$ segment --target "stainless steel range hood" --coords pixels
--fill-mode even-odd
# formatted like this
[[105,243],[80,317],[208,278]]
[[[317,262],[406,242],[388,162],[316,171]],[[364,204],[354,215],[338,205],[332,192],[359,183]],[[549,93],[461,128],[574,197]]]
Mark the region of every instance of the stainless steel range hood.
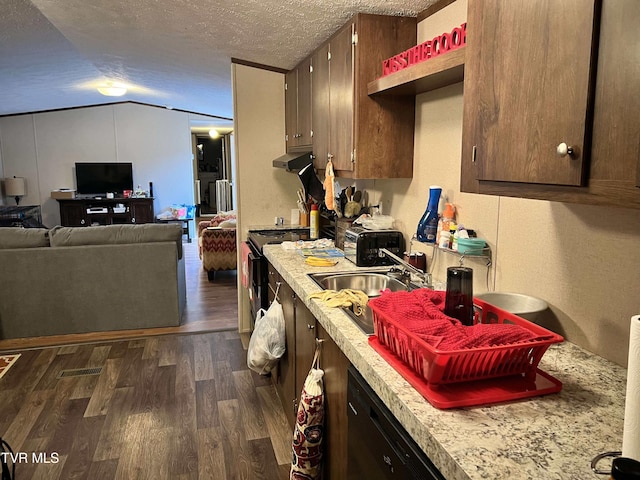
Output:
[[283,168],[289,171],[297,172],[306,166],[314,162],[313,161],[312,152],[301,152],[303,153],[286,154],[279,157],[273,160],[273,166],[277,168]]

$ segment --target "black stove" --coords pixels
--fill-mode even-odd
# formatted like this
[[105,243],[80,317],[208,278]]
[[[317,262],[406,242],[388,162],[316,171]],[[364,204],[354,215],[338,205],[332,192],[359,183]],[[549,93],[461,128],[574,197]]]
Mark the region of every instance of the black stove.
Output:
[[247,240],[250,251],[248,261],[249,287],[249,296],[251,305],[252,325],[257,313],[261,308],[268,309],[268,262],[262,252],[263,246],[270,244],[279,244],[286,241],[309,240],[309,228],[281,228],[279,229],[259,229],[249,230]]
[[291,228],[289,229],[276,229],[250,230],[248,234],[248,239],[254,248],[256,250],[261,253],[263,245],[272,244],[279,244],[285,241],[309,240],[309,228]]

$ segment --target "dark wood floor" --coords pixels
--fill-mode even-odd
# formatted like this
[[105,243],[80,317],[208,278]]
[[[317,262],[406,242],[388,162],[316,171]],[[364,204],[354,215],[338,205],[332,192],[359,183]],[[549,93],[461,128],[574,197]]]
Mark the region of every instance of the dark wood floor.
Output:
[[130,338],[137,338],[158,335],[193,332],[204,332],[237,329],[238,325],[237,282],[237,271],[217,272],[213,281],[208,281],[207,274],[203,269],[198,253],[197,238],[190,243],[183,243],[187,293],[187,303],[180,326],[149,329],[127,330],[70,335],[60,335],[19,339],[0,340],[0,351],[38,347],[83,343]]
[[[185,245],[187,284],[187,306],[182,325],[176,328],[110,332],[17,340],[0,340],[0,350],[6,353],[17,352],[23,354],[0,381],[0,434],[25,460],[16,465],[17,480],[125,480],[256,479],[275,480],[288,478],[291,455],[291,431],[271,381],[248,370],[246,363],[248,336],[237,332],[237,293],[235,272],[217,273],[214,282],[209,282],[198,258],[197,242]],[[99,375],[57,377],[62,370],[101,367]]]
[[[241,337],[236,331],[200,334],[164,335],[140,339],[26,350],[0,382],[0,435],[10,443],[15,451],[27,453],[27,461],[16,464],[17,480],[124,479],[259,479],[274,480],[288,478],[291,433],[271,382],[246,368],[246,356]],[[61,370],[102,366],[102,372],[98,375],[57,378]],[[32,453],[49,460],[58,459],[57,463],[35,463]]]

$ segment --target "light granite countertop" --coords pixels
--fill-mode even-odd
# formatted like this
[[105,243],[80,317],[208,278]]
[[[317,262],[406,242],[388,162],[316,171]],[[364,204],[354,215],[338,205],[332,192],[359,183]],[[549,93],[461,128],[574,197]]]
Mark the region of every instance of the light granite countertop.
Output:
[[334,268],[309,267],[297,252],[283,249],[280,245],[267,245],[263,250],[267,258],[310,310],[390,410],[448,480],[485,479],[560,479],[583,480],[607,478],[591,472],[590,461],[596,454],[621,449],[623,425],[626,370],[569,342],[552,345],[542,358],[539,367],[563,383],[562,391],[554,394],[489,406],[441,410],[434,407],[426,400],[369,345],[367,337],[342,310],[325,306],[318,300],[308,298],[309,294],[321,290],[307,274],[316,272],[358,270],[354,264],[342,258]]

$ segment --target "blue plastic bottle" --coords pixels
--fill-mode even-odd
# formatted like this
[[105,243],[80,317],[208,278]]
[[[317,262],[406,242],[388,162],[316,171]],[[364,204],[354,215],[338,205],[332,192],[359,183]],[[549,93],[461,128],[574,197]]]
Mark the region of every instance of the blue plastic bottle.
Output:
[[417,237],[418,241],[429,243],[435,243],[437,234],[438,216],[438,206],[442,188],[436,185],[431,185],[430,189],[428,205],[426,210],[419,222],[417,230]]

